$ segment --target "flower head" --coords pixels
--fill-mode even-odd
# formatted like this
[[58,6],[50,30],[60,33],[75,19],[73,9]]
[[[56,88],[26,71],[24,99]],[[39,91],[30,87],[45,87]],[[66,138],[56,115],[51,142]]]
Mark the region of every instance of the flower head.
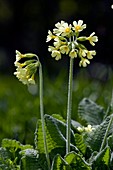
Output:
[[[38,58],[35,54],[29,53],[25,54],[21,54],[20,52],[16,50],[16,61],[14,63],[15,66],[17,67],[15,72],[14,73],[19,80],[20,81],[24,84],[35,84],[35,81],[34,76],[37,70],[38,65],[39,67],[39,62]],[[25,61],[23,62],[20,60],[23,58],[25,58]],[[35,56],[35,60],[34,58]]]
[[87,132],[92,132],[92,130],[96,129],[94,128],[90,125],[89,125],[83,129]]
[[67,55],[72,58],[76,58],[78,57],[81,59],[79,65],[80,66],[86,67],[90,63],[89,59],[92,59],[96,54],[95,50],[87,50],[87,48],[83,45],[85,44],[81,44],[81,42],[84,43],[84,41],[90,40],[89,41],[91,45],[95,45],[95,41],[96,43],[98,41],[98,37],[93,35],[96,34],[93,32],[89,37],[83,36],[79,37],[79,32],[81,32],[86,28],[86,24],[83,24],[83,20],[79,20],[78,22],[75,21],[74,20],[72,25],[67,23],[68,22],[62,21],[55,24],[55,28],[53,29],[53,33],[50,31],[48,31],[48,34],[46,42],[51,41],[53,38],[53,46],[49,46],[48,51],[51,52],[51,56],[57,60],[61,59],[62,55]]
[[84,127],[79,127],[76,129],[80,132],[91,132],[96,128],[93,128],[90,124],[86,127],[82,126]]

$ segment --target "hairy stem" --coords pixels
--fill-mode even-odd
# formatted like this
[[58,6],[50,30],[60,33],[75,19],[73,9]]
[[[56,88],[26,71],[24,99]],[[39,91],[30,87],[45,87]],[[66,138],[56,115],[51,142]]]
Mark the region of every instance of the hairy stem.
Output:
[[70,147],[71,135],[71,130],[70,132],[71,126],[71,117],[72,103],[72,96],[73,82],[73,58],[70,58],[70,64],[69,71],[69,75],[68,90],[68,94],[67,109],[67,125],[66,140],[67,138],[66,145],[66,153],[67,155],[70,151]]
[[111,116],[109,123],[107,127],[105,135],[100,148],[100,153],[104,147],[104,146],[106,142],[107,136],[110,128],[113,120],[113,116]]
[[39,70],[39,81],[40,95],[40,111],[41,115],[42,127],[43,137],[44,143],[44,147],[47,161],[48,165],[48,170],[50,170],[50,162],[48,150],[47,146],[46,137],[45,125],[44,114],[43,99],[43,77],[42,70],[42,66],[40,63]]

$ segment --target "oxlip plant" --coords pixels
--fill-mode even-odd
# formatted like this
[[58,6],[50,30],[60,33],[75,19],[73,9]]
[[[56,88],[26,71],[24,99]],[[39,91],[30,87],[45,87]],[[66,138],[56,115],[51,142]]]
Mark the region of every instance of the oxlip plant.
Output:
[[[0,151],[0,170],[4,169],[13,170],[82,170],[99,170],[106,169],[113,170],[113,125],[112,121],[113,101],[113,96],[111,97],[111,101],[106,112],[103,107],[98,105],[89,99],[85,98],[79,103],[78,110],[79,122],[76,118],[76,113],[73,121],[71,117],[72,109],[73,79],[73,71],[74,59],[76,62],[76,58],[79,58],[79,66],[85,67],[89,64],[91,59],[96,55],[96,51],[87,49],[84,42],[88,41],[93,47],[98,40],[98,38],[94,32],[87,36],[81,36],[82,32],[86,27],[82,20],[77,21],[73,21],[72,25],[64,21],[59,22],[55,24],[55,28],[51,32],[49,29],[46,41],[48,44],[51,40],[52,45],[48,46],[48,50],[53,58],[58,61],[63,57],[69,57],[70,62],[69,67],[68,91],[67,102],[67,118],[66,120],[58,114],[54,114],[51,116],[45,113],[44,109],[43,96],[43,72],[42,65],[39,58],[36,54],[29,53],[23,54],[16,49],[16,60],[15,62],[16,70],[14,74],[23,84],[28,86],[34,84],[39,84],[40,112],[40,119],[38,119],[35,132],[35,146],[27,145],[23,145],[18,141],[10,139],[3,139],[1,144]],[[36,78],[38,74],[38,79]]]

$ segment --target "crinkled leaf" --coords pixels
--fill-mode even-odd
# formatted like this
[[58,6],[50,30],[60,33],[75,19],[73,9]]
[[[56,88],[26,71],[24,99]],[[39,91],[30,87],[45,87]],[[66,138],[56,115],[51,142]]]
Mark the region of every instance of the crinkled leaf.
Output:
[[80,118],[84,121],[85,121],[86,124],[97,125],[101,123],[105,114],[105,112],[103,108],[103,107],[100,106],[95,103],[89,99],[85,98],[79,103],[78,112],[78,114]]
[[52,114],[52,117],[61,121],[65,123],[66,123],[66,121],[61,115],[57,114]]
[[68,165],[66,161],[58,154],[54,157],[52,164],[51,170],[66,170],[66,167],[68,167]]
[[65,156],[64,159],[59,155],[56,155],[53,161],[51,170],[75,170],[73,169],[82,170],[80,169],[85,170],[91,170],[91,167],[90,166],[81,156],[74,152],[71,152]]
[[99,170],[103,169],[107,169],[109,167],[110,159],[110,155],[111,155],[110,151],[110,147],[108,146],[106,147],[100,152],[95,156],[92,166],[93,168]]
[[7,148],[16,148],[16,149],[20,148],[20,144],[21,145],[19,141],[14,140],[10,139],[3,139],[2,141],[2,145],[1,143],[2,147]]
[[[66,141],[65,137],[66,133],[66,124],[61,121],[60,121],[57,119],[56,119],[51,116],[47,115],[45,115],[45,123],[46,135],[46,139],[48,147],[49,154],[53,149],[56,155],[56,152],[64,155],[65,153],[65,149]],[[35,134],[35,139],[36,147],[39,151],[39,153],[45,153],[44,146],[43,138],[42,127],[41,120],[38,120],[37,127]],[[73,140],[74,142],[74,136],[72,133]]]
[[15,166],[17,165],[12,161],[12,155],[6,148],[2,148],[1,146],[0,151],[0,170],[4,170],[8,169],[9,170],[18,170],[19,168],[19,166]]
[[[27,148],[33,148],[33,146],[29,145],[23,145],[18,141],[10,139],[3,139],[2,142],[2,146],[4,149],[4,150],[2,149],[2,151],[5,151],[0,153],[2,154],[4,161],[3,166],[8,167],[9,170],[18,170],[19,168],[19,167],[18,163],[20,162],[20,158],[19,151],[23,150]],[[9,155],[10,153],[10,156],[6,159],[4,154]]]
[[21,170],[37,170],[39,169],[44,170],[48,170],[46,162],[45,155],[41,155],[41,154],[39,155],[38,151],[33,149],[27,149],[20,152],[21,156],[22,154],[21,163]]
[[6,148],[0,147],[0,161],[1,163],[3,159],[3,161],[10,158],[11,158],[11,154]]
[[76,146],[83,155],[85,155],[87,146],[86,145],[86,144],[82,135],[81,134],[77,134],[76,132],[75,137],[75,144]]
[[29,145],[23,145],[18,141],[10,139],[6,139],[8,138],[2,140],[2,147],[10,149],[18,150],[17,149],[23,150],[29,148],[31,148],[32,150],[33,146]]
[[78,127],[82,127],[82,125],[78,122],[74,120],[71,120],[72,127],[76,129]]
[[70,153],[66,155],[64,159],[68,164],[71,169],[75,169],[79,170],[83,169],[81,170],[91,170],[91,168],[89,164],[78,154],[74,152],[70,152]]
[[87,138],[86,139],[87,144],[91,147],[93,151],[99,151],[100,148],[104,138],[106,131],[107,128],[109,124],[110,119],[112,115],[108,117],[100,124],[100,125],[95,128],[95,130],[94,130],[88,134]]

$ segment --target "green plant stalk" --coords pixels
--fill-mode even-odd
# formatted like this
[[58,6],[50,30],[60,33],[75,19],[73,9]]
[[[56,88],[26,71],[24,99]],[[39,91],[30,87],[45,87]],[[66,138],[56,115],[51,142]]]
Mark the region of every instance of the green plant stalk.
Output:
[[113,116],[111,116],[109,123],[107,127],[105,135],[100,148],[100,153],[104,147],[107,137],[109,130],[113,120]]
[[66,153],[67,155],[70,151],[70,147],[71,135],[71,130],[70,132],[71,126],[71,117],[72,103],[72,96],[73,82],[73,58],[70,58],[70,64],[69,71],[69,75],[68,90],[68,94],[67,109],[67,124],[66,139],[67,139],[66,144]]
[[43,138],[44,142],[44,146],[47,162],[48,166],[48,170],[50,170],[50,162],[48,150],[47,146],[46,137],[45,125],[44,114],[43,99],[43,75],[42,70],[42,66],[40,63],[39,70],[39,81],[40,95],[40,110],[41,116],[42,126]]

